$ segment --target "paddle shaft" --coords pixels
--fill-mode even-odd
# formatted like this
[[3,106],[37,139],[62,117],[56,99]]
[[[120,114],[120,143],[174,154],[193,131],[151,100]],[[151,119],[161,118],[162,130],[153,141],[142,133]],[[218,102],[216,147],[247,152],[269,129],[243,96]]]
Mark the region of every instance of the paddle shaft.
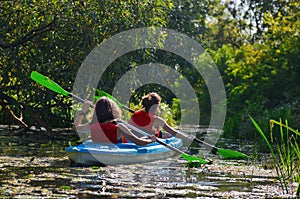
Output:
[[[117,119],[117,122],[120,122],[124,124],[131,129],[142,135],[146,136],[150,136],[149,134],[134,126],[120,119]],[[172,146],[164,142],[157,138],[156,137],[156,142],[158,142],[158,143],[163,145],[168,148],[177,152],[178,153],[184,154],[184,152],[175,147]]]
[[122,108],[132,113],[136,112],[135,111],[131,109],[130,108],[123,105],[122,104]]
[[[132,113],[136,112],[135,111],[125,106],[116,99],[107,93],[105,91],[101,90],[105,95],[114,101],[118,104],[122,106],[121,107],[125,109],[126,110],[130,111]],[[210,147],[214,150],[217,151],[218,149],[218,148],[214,146],[199,139],[195,137],[194,140],[195,141],[199,143],[201,143]],[[141,134],[143,134],[142,132]],[[177,149],[176,147],[175,149]]]
[[[73,97],[74,99],[81,102],[85,102],[85,100],[71,93],[69,93],[69,96]],[[132,113],[136,112],[135,111],[131,109],[130,108],[125,106],[122,104],[121,103],[122,108]],[[107,97],[111,99],[109,96],[105,96]],[[94,107],[93,105],[92,107]]]
[[[211,148],[213,153],[218,153],[222,156],[224,156],[224,155],[221,150],[221,149],[218,148],[197,138],[195,137],[193,141],[203,144]],[[119,107],[120,107],[126,110],[131,112],[132,113],[136,112],[135,111],[125,106],[121,103],[115,98],[109,94],[101,90],[100,90],[103,95],[109,98],[117,103]],[[157,142],[167,147],[172,150],[176,151],[179,153],[184,154],[183,152],[178,149],[167,144],[158,139],[156,139]],[[149,135],[139,129],[131,125],[130,124],[130,128],[143,135],[147,136]],[[228,150],[222,149],[224,153],[226,150],[228,155]],[[241,155],[243,156],[244,154],[239,153],[239,155]],[[182,133],[182,135],[185,135],[185,133]],[[129,125],[128,123],[127,126]],[[232,153],[234,152],[229,152]],[[124,124],[124,121],[123,122]],[[236,152],[235,153],[236,155]]]
[[68,95],[76,100],[81,102],[85,102],[85,100],[71,93],[68,94]]
[[195,141],[199,143],[201,143],[208,146],[212,148],[212,149],[217,151],[218,149],[218,148],[214,146],[199,139],[195,137],[194,140]]
[[136,112],[135,111],[119,102],[118,100],[111,95],[102,90],[98,89],[97,90],[98,94],[101,96],[105,96],[112,100],[112,101],[116,102],[119,107],[124,109],[132,113]]
[[[217,152],[219,154],[223,157],[225,158],[232,157],[236,158],[237,157],[247,157],[248,159],[248,156],[242,153],[230,150],[222,149],[216,147],[199,139],[195,137],[194,140],[195,141],[199,143],[201,143],[208,146],[212,148],[212,152],[215,153]],[[205,160],[204,160],[190,156],[178,149],[177,148],[167,144],[164,142],[156,138],[156,142],[172,150],[178,152],[176,153],[181,153],[181,156],[187,160],[190,161],[192,160],[193,161],[195,160],[204,163],[209,163]],[[108,97],[119,105],[121,105],[121,108],[123,108],[133,113],[135,112],[135,111],[123,105],[119,102],[113,97],[108,94],[105,96]],[[123,121],[123,123],[127,124],[127,126],[139,133],[143,135],[149,136],[147,133]],[[85,100],[71,93],[67,92],[69,96],[71,96],[75,99],[79,101],[84,102]],[[93,107],[94,107],[92,104],[90,105]]]

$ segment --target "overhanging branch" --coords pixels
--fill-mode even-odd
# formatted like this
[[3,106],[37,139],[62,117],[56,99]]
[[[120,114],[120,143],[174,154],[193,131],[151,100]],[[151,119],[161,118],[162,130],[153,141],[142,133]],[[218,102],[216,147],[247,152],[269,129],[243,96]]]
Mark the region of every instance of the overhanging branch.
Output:
[[25,36],[19,39],[12,43],[4,43],[0,41],[0,47],[5,48],[10,48],[18,46],[23,44],[35,37],[41,34],[50,30],[54,30],[55,23],[56,19],[55,18],[48,24],[40,27],[40,28],[29,31]]

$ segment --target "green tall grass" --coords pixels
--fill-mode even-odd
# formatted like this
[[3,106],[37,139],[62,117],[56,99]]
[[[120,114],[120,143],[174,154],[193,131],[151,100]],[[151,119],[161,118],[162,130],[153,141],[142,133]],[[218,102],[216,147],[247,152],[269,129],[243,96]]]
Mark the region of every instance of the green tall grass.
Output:
[[[282,123],[281,119],[280,121],[270,120],[270,141],[266,135],[252,117],[250,118],[255,127],[266,143],[271,153],[273,161],[273,165],[276,170],[281,185],[284,192],[289,193],[288,182],[291,181],[298,182],[298,187],[296,193],[296,197],[299,198],[300,196],[300,174],[299,176],[300,168],[300,161],[299,138],[300,134],[299,131],[292,128],[288,126],[288,122]],[[274,130],[275,129],[278,131],[274,132]]]

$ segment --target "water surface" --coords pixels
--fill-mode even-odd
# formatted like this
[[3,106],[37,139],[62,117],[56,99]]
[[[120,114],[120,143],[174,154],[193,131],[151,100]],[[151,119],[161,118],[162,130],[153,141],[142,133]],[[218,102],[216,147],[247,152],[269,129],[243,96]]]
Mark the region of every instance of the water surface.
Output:
[[[179,156],[159,161],[142,164],[125,165],[101,167],[77,167],[71,166],[64,148],[75,142],[69,142],[77,140],[76,136],[68,136],[70,132],[62,132],[61,136],[54,139],[50,137],[32,134],[29,136],[12,136],[6,132],[1,131],[0,160],[0,198],[102,198],[212,198],[272,198],[276,197],[283,198],[293,197],[293,194],[286,194],[282,192],[279,182],[276,178],[276,172],[269,168],[265,168],[264,164],[257,161],[232,161],[223,160],[216,155],[209,155],[209,158],[213,160],[213,164],[202,166],[198,168],[189,168],[185,160],[179,157]],[[295,193],[295,186],[290,186],[291,193]]]

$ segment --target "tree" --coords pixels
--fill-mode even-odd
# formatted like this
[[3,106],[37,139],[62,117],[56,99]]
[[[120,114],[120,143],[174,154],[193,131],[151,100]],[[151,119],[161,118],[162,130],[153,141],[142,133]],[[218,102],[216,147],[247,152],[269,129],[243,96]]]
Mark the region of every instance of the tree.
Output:
[[299,85],[299,55],[299,13],[297,9],[300,3],[290,2],[283,7],[284,13],[278,12],[275,16],[265,12],[263,23],[268,27],[267,31],[262,32],[261,39],[252,44],[248,43],[238,48],[234,48],[231,44],[226,44],[216,51],[212,51],[217,64],[224,73],[223,77],[225,82],[228,99],[229,115],[236,117],[233,115],[240,115],[239,119],[241,120],[249,114],[259,117],[263,122],[267,123],[266,120],[277,115],[288,119],[296,125],[299,120],[297,110],[299,106],[299,90],[296,85]]
[[[71,99],[66,99],[40,87],[30,80],[29,75],[32,70],[37,70],[60,84],[63,88],[71,90],[78,69],[88,53],[99,43],[104,39],[124,30],[146,26],[155,25],[164,25],[168,10],[172,3],[161,1],[149,1],[145,2],[137,1],[98,1],[94,0],[82,1],[67,0],[62,2],[57,0],[41,1],[5,1],[0,4],[1,16],[0,26],[2,27],[0,31],[1,38],[0,43],[0,50],[1,56],[0,71],[2,75],[0,79],[2,124],[13,121],[4,121],[5,107],[9,106],[13,112],[17,113],[24,112],[24,122],[29,124],[40,123],[40,125],[47,126],[51,129],[51,126],[70,126],[72,117],[71,108]],[[48,124],[41,124],[43,120]],[[23,109],[19,110],[21,104]]]

